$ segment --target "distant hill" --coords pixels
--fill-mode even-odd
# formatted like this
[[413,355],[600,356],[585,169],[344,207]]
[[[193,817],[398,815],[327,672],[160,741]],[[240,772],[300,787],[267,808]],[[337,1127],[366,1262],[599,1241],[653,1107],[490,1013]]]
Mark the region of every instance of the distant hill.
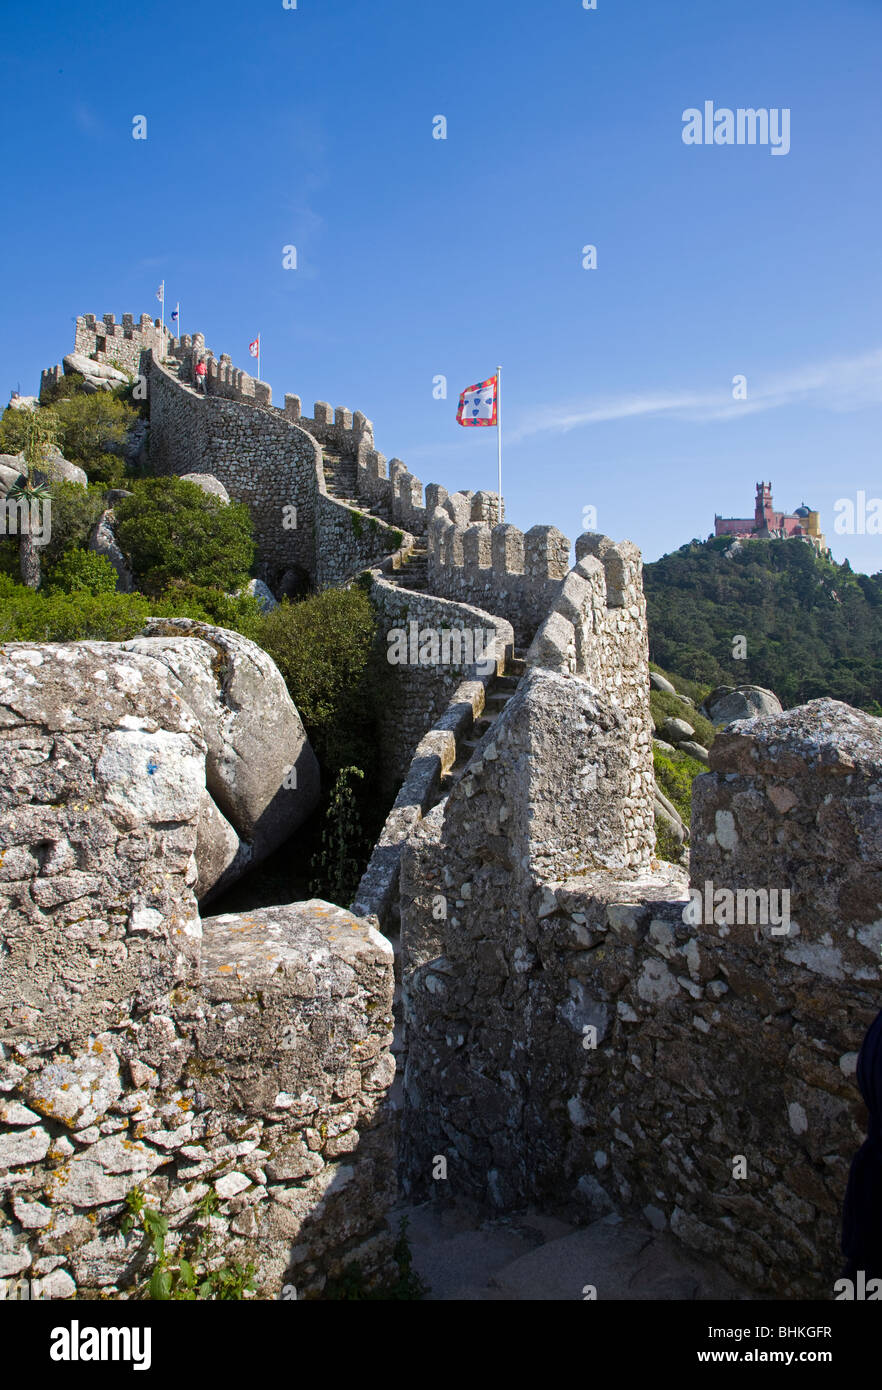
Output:
[[[651,659],[663,668],[711,685],[750,683],[772,688],[786,707],[827,695],[882,717],[882,572],[871,577],[853,573],[847,561],[841,565],[819,556],[810,545],[794,541],[741,541],[734,546],[730,537],[689,544],[645,567]],[[746,639],[746,659],[733,658],[733,641],[739,634]]]

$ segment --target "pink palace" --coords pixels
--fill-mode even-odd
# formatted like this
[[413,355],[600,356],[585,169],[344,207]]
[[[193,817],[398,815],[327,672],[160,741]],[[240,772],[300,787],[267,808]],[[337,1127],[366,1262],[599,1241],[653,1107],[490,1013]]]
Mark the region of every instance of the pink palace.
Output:
[[820,530],[819,513],[803,504],[791,515],[773,509],[771,482],[757,482],[756,487],[755,512],[753,518],[726,518],[715,516],[715,537],[731,536],[741,539],[782,539],[797,538],[807,541],[823,552],[826,548],[825,539]]

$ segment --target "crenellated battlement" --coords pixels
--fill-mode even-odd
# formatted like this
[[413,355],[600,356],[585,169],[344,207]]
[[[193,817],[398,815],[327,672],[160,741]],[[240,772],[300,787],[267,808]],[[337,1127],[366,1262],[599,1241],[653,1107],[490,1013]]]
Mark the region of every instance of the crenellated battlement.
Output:
[[492,524],[485,518],[496,513],[496,495],[488,493],[459,493],[444,497],[435,505],[427,532],[429,585],[435,593],[491,608],[512,623],[519,641],[528,641],[557,596],[569,569],[570,540],[553,526],[536,525],[525,534],[509,523]]
[[166,355],[170,338],[169,331],[161,326],[160,319],[153,319],[148,313],[141,314],[137,322],[132,314],[123,314],[121,323],[117,323],[115,315],[111,313],[98,318],[93,314],[77,316],[74,351],[78,354],[137,375],[145,371],[149,354]]

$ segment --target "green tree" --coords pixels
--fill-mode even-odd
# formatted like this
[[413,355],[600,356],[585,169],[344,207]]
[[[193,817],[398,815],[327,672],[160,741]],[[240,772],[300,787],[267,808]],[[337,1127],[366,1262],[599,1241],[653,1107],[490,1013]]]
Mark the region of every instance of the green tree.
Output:
[[176,580],[229,592],[244,586],[255,554],[249,510],[245,504],[228,504],[191,483],[172,476],[134,482],[134,496],[123,498],[115,508],[117,537],[143,592],[158,595]]
[[263,617],[258,640],[279,667],[324,770],[331,781],[343,767],[356,765],[371,775],[375,766],[377,693],[373,665],[373,650],[377,623],[375,612],[366,593],[358,587],[344,590],[332,589],[293,603],[285,602]]
[[93,463],[122,445],[129,429],[138,416],[138,410],[114,393],[100,391],[92,394],[75,394],[59,400],[53,408],[58,424],[58,442],[65,457],[80,464],[88,474]]

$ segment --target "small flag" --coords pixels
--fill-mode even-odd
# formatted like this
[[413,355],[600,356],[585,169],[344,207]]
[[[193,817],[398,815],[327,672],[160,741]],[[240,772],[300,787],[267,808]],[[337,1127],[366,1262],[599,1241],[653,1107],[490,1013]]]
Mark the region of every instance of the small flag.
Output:
[[495,375],[483,382],[466,388],[461,394],[457,414],[457,422],[464,426],[497,426],[497,399],[498,381]]
[[178,306],[173,310],[171,314],[171,318],[173,321],[177,322],[179,318],[179,303]]
[[249,344],[249,352],[252,357],[258,357],[260,352],[260,335],[258,335],[256,339]]
[[164,303],[164,280],[163,280],[157,290],[156,295],[158,301],[162,304]]

